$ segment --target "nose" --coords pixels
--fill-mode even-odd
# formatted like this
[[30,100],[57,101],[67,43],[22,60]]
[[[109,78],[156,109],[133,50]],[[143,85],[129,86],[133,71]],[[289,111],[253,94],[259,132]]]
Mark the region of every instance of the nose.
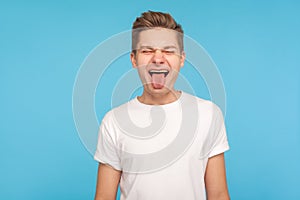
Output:
[[157,51],[156,49],[153,56],[153,60],[152,63],[158,65],[164,64],[165,60],[163,53],[161,50],[157,49]]

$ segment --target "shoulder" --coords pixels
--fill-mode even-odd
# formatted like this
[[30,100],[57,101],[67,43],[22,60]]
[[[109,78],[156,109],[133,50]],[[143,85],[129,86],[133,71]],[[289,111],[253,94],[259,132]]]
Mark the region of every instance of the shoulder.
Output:
[[222,114],[220,107],[210,100],[204,99],[194,95],[188,93],[184,93],[185,98],[187,103],[189,104],[192,103],[196,103],[198,107],[198,110],[203,113],[215,113]]
[[134,101],[133,99],[125,103],[115,107],[110,110],[103,116],[102,120],[102,124],[106,124],[104,125],[109,126],[109,124],[113,124],[115,122],[116,118],[116,117],[120,117],[128,114],[128,109],[132,109],[133,101]]

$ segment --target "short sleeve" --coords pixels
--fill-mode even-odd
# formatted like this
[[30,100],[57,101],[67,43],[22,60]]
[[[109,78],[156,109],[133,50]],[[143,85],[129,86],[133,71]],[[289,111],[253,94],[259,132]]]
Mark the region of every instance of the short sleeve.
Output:
[[116,141],[113,140],[113,136],[112,135],[103,121],[102,122],[99,129],[98,140],[96,151],[94,157],[95,160],[101,163],[109,165],[115,169],[121,171],[120,159],[117,148]]
[[216,155],[220,154],[228,150],[229,150],[229,145],[228,143],[226,130],[223,116],[222,112],[216,105],[213,112],[212,124],[210,125],[215,127],[211,127],[211,131],[212,130],[214,131],[211,133],[209,133],[213,135],[213,141],[211,141],[212,146],[211,146],[210,150],[211,149],[208,155],[208,157],[212,157]]

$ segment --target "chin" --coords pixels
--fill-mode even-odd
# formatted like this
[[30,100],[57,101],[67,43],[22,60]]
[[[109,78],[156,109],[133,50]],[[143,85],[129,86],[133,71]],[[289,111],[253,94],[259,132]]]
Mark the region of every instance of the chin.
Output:
[[158,94],[162,95],[160,94],[166,94],[171,91],[168,87],[165,86],[159,89],[154,88],[152,85],[153,84],[148,84],[147,87],[147,92],[154,95]]

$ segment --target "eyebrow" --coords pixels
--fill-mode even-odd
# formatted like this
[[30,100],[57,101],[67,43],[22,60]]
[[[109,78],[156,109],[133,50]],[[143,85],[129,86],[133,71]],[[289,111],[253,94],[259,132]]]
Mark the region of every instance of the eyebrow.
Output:
[[[140,49],[144,49],[142,48],[147,49],[156,49],[154,47],[145,45],[146,46],[141,46]],[[168,45],[170,46],[166,46],[161,49],[170,49],[174,48],[177,49],[177,47],[172,45]]]

